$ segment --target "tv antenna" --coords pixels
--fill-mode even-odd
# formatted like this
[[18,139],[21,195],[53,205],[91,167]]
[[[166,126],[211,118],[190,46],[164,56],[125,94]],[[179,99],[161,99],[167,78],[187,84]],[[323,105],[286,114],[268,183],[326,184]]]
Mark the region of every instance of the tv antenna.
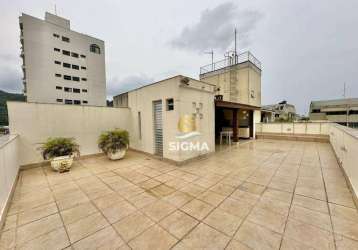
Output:
[[212,69],[213,71],[214,63],[214,52],[212,49],[211,51],[203,52],[206,54],[211,54],[211,61]]
[[57,15],[57,8],[55,3],[54,6],[55,15]]
[[346,98],[346,82],[344,82],[343,93],[343,97]]

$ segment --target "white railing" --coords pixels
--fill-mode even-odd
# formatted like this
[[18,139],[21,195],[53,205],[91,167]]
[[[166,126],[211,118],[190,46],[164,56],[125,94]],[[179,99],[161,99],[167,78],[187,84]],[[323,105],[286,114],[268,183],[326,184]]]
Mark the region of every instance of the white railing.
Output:
[[6,210],[10,200],[12,192],[16,185],[17,178],[19,170],[18,151],[18,135],[8,135],[0,137],[0,230],[6,214]]
[[329,131],[330,125],[332,123],[326,122],[296,122],[292,123],[257,123],[256,126],[256,133],[264,133],[283,134],[290,135],[288,134],[297,135],[329,135]]

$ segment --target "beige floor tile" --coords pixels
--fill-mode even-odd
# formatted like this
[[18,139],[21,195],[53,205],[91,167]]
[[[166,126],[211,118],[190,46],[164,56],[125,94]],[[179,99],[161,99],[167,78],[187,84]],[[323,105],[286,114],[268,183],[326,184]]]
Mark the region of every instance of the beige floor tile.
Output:
[[229,197],[240,201],[244,201],[251,205],[255,205],[258,201],[260,199],[260,195],[257,195],[252,193],[246,192],[238,189],[234,191]]
[[176,238],[180,239],[199,223],[197,220],[186,214],[178,210],[161,220],[159,224],[170,233],[176,237]]
[[68,209],[83,203],[89,202],[90,201],[88,197],[82,192],[75,192],[77,193],[69,194],[65,199],[61,200],[57,200],[56,202],[58,206],[59,209],[62,210]]
[[10,229],[10,230],[0,233],[0,249],[12,249],[15,247],[16,241],[16,229]]
[[333,236],[331,232],[327,231],[311,225],[298,221],[289,218],[286,228],[285,233],[285,237],[291,238],[299,242],[303,242],[305,244],[313,247],[319,249],[334,249],[334,245]]
[[153,193],[143,192],[145,193],[141,193],[135,196],[133,196],[128,199],[133,205],[139,209],[140,209],[148,205],[157,201],[159,199],[152,194]]
[[7,231],[7,230],[15,228],[16,226],[18,215],[14,214],[16,215],[10,215],[6,217],[4,224],[2,229],[0,229],[0,233],[2,231]]
[[265,209],[270,211],[276,213],[287,216],[289,212],[290,206],[290,204],[277,200],[269,199],[265,198],[261,198],[256,204],[254,209],[258,208],[261,209]]
[[146,190],[148,190],[160,185],[162,183],[154,179],[149,179],[149,180],[139,183],[138,185],[142,188]]
[[235,235],[233,239],[237,240],[254,249],[258,249],[262,250],[269,249],[279,249],[281,240],[281,235],[265,228],[256,224],[246,221],[241,225],[241,226]]
[[228,198],[218,207],[221,209],[235,216],[242,218],[248,215],[252,209],[254,207],[253,206],[244,201]]
[[229,236],[233,236],[236,231],[239,227],[243,219],[235,216],[224,211],[218,208],[213,211],[205,218],[204,223],[205,223],[221,232],[222,232]]
[[161,249],[166,250],[164,249],[169,249],[178,241],[173,236],[160,227],[156,225],[154,225],[134,239],[129,242],[129,246],[134,250],[146,250]]
[[109,225],[108,223],[103,216],[99,213],[96,213],[89,216],[74,223],[67,225],[66,226],[66,227],[71,243],[73,243],[90,235],[104,228]]
[[74,249],[80,249],[78,250],[86,249],[90,250],[91,249],[95,250],[100,249],[104,250],[107,249],[120,249],[121,246],[125,246],[123,241],[117,234],[113,228],[109,226],[75,243],[73,246]]
[[182,249],[213,249],[211,250],[218,249],[224,249],[225,247],[228,243],[230,239],[230,238],[226,236],[222,233],[202,223],[201,223],[184,238],[180,243]]
[[339,219],[350,220],[348,221],[357,222],[358,224],[358,212],[356,208],[351,208],[329,203],[329,207],[331,212],[331,215]]
[[196,197],[200,195],[204,192],[205,192],[206,189],[201,187],[201,186],[191,183],[187,185],[180,190],[182,192],[184,192],[194,197]]
[[141,212],[137,211],[138,212],[133,213],[130,215],[112,225],[119,234],[120,234],[123,239],[127,242],[134,238],[144,231],[152,225],[154,224],[154,222]]
[[124,200],[121,196],[115,193],[111,194],[101,197],[97,199],[93,200],[93,202],[99,209],[103,209],[112,205],[116,203],[120,202]]
[[211,205],[216,207],[217,206],[223,201],[226,197],[214,192],[210,190],[207,191],[197,197],[197,199],[201,200]]
[[61,211],[61,215],[63,220],[65,224],[70,224],[75,222],[92,214],[98,212],[98,211],[94,205],[91,204],[93,203],[87,202],[89,203],[84,203],[75,207],[65,210]]
[[149,192],[158,198],[162,198],[169,195],[177,190],[165,184],[161,184],[149,190]]
[[312,199],[312,198],[299,195],[295,195],[293,199],[293,203],[292,205],[303,207],[309,209],[323,213],[329,214],[327,202],[315,199]]
[[287,218],[287,215],[284,215],[276,213],[266,209],[265,209],[258,208],[253,210],[247,218],[247,220],[251,221],[252,222],[265,227],[275,232],[282,234],[284,230]]
[[305,242],[300,242],[292,239],[290,238],[284,238],[282,241],[281,247],[280,250],[318,250],[310,246],[303,243]]
[[103,214],[110,223],[113,223],[131,214],[137,210],[135,207],[126,201],[123,201],[112,204],[112,205],[101,210]]
[[223,184],[224,183],[219,183],[217,184],[211,188],[209,189],[211,190],[226,197],[230,195],[235,189],[235,188],[229,185]]
[[340,219],[340,218],[333,216],[332,217],[333,229],[335,233],[345,236],[354,240],[358,241],[358,222],[353,220]]
[[214,209],[214,207],[206,203],[196,199],[193,200],[182,207],[181,210],[200,221],[201,220],[205,218],[210,212],[210,211]]
[[354,250],[358,249],[358,241],[353,240],[340,235],[337,235],[336,233],[335,238],[336,242],[337,250]]
[[287,192],[274,189],[270,188],[269,188],[267,189],[266,189],[262,196],[262,197],[270,199],[278,200],[283,202],[288,203],[290,204],[291,202],[292,197],[292,193]]
[[175,207],[169,203],[161,200],[159,200],[143,208],[141,211],[149,217],[156,222],[160,221],[163,218],[176,210],[176,207]]
[[253,249],[240,242],[236,240],[232,239],[228,245],[225,249],[226,250],[251,250]]
[[332,228],[330,216],[327,214],[315,211],[295,205],[291,207],[291,208],[289,216],[290,218],[312,225],[332,232]]
[[36,208],[30,209],[24,212],[18,214],[18,225],[23,225],[28,223],[42,218],[58,212],[58,210],[56,204],[57,203],[49,203],[51,204],[44,205]]
[[194,197],[186,193],[179,191],[177,191],[163,198],[163,199],[173,205],[178,208],[182,207],[183,205],[194,199]]
[[248,182],[244,182],[244,183],[240,185],[238,189],[242,191],[248,192],[251,193],[258,195],[261,195],[264,191],[267,188],[264,186],[253,183]]
[[30,250],[37,249],[52,249],[54,250],[59,249],[57,250],[63,249],[71,245],[70,244],[70,243],[65,230],[62,226],[61,228],[55,229],[55,230],[48,233],[40,236],[17,247],[17,249],[25,250],[26,249]]

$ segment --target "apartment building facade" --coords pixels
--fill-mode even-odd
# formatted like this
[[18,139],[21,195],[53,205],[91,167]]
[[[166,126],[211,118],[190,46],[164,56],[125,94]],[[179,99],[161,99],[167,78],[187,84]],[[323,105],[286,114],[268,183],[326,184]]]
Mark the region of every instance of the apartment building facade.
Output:
[[23,76],[24,92],[28,102],[49,103],[81,105],[102,106],[106,106],[106,88],[105,65],[105,46],[104,41],[72,30],[70,28],[70,20],[46,12],[44,20],[28,15],[23,13],[19,18],[21,50]]
[[297,119],[296,109],[294,105],[293,104],[289,104],[288,102],[284,100],[284,101],[277,103],[279,104],[266,105],[262,107],[265,110],[269,110],[273,111],[274,117],[273,121],[274,120],[289,121],[293,121]]

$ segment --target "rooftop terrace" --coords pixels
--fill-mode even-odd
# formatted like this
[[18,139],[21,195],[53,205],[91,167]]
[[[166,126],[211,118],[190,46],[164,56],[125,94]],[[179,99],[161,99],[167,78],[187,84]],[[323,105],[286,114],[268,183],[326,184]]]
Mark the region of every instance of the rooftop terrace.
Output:
[[331,146],[327,143],[265,140],[257,140],[216,153],[209,158],[180,167],[156,160],[140,153],[129,152],[125,159],[113,163],[103,156],[89,157],[77,161],[71,172],[60,174],[51,171],[49,166],[35,168],[21,172],[0,238],[0,249],[196,249],[358,249],[358,213],[342,172],[337,162]]

